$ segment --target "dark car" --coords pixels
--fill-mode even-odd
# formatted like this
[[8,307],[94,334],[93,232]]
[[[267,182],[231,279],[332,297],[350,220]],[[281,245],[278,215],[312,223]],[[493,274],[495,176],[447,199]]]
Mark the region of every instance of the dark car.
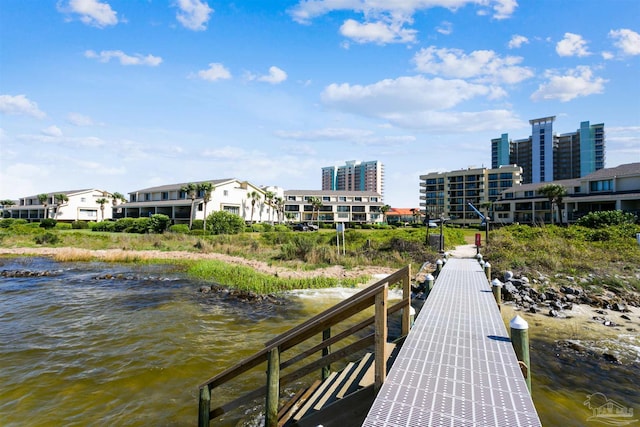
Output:
[[293,230],[296,231],[314,231],[318,230],[318,226],[314,224],[308,223],[298,223],[293,226]]

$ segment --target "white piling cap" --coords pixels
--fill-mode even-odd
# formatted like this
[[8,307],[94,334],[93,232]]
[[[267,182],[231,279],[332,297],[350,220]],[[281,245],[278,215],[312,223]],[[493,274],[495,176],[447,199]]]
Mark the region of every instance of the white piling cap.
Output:
[[414,307],[412,306],[410,306],[410,311],[409,309],[410,315],[415,315],[416,313],[416,311]]
[[511,329],[522,330],[527,330],[528,328],[528,323],[523,318],[518,315],[516,315],[510,322],[510,327]]
[[496,278],[492,280],[491,285],[493,286],[502,287],[503,284],[502,283],[499,279]]
[[443,263],[444,262],[440,259],[439,258],[436,262],[437,265],[442,265]]
[[491,266],[491,265],[487,260],[484,265],[485,268],[490,268]]
[[430,273],[426,275],[425,278],[426,281],[434,281],[434,276]]
[[477,255],[476,253],[476,259],[481,260],[482,260],[483,257],[482,254],[478,253]]
[[479,263],[482,268],[484,268],[485,264],[485,262],[481,260],[480,259]]

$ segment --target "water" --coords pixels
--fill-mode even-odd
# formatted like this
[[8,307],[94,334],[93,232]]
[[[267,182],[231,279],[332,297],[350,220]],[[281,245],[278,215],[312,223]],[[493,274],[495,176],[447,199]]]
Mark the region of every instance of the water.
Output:
[[[201,284],[187,279],[166,266],[142,266],[93,263],[59,263],[43,258],[0,259],[0,270],[49,271],[53,275],[42,277],[0,278],[0,426],[20,426],[36,424],[74,426],[112,425],[127,426],[178,426],[195,425],[197,420],[198,384],[263,347],[264,342],[351,294],[349,290],[297,292],[280,304],[239,302],[197,292]],[[583,426],[591,412],[583,404],[586,394],[598,392],[640,412],[638,388],[640,367],[639,360],[627,360],[619,366],[593,358],[580,358],[568,353],[559,354],[554,343],[564,329],[544,324],[535,328],[530,320],[532,341],[533,396],[544,425]],[[264,372],[255,372],[239,384],[224,388],[220,392],[231,397],[251,388],[264,379]],[[620,345],[637,353],[637,332],[622,331],[630,337]],[[235,426],[243,416],[242,412],[228,415],[219,425]],[[244,409],[253,421],[260,410],[260,403]]]

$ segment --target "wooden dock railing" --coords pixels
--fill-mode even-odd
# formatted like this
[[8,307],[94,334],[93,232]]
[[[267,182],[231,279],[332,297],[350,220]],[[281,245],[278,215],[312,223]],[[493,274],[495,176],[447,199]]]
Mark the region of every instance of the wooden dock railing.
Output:
[[[198,423],[199,427],[208,427],[211,421],[246,403],[266,395],[265,410],[265,427],[275,427],[278,423],[277,415],[281,387],[300,379],[317,370],[323,378],[327,375],[331,364],[347,359],[352,354],[364,349],[373,347],[375,362],[375,383],[374,388],[377,392],[385,380],[386,372],[388,325],[387,320],[389,315],[402,310],[401,319],[401,334],[404,338],[409,332],[411,291],[410,286],[410,265],[384,278],[347,299],[267,342],[265,348],[211,378],[199,386],[199,410]],[[266,364],[266,379],[265,384],[233,400],[212,408],[212,397],[215,389],[235,379],[262,364]],[[346,328],[335,336],[331,336],[331,328],[374,305],[375,315]],[[401,283],[403,294],[402,299],[392,306],[388,306],[388,288]],[[349,337],[356,340],[335,351],[330,351],[331,346]],[[295,351],[294,355],[285,360],[284,353],[303,343],[311,347]],[[375,328],[374,332],[361,338],[354,334],[371,325]],[[318,344],[309,343],[309,339],[321,336],[322,341]],[[321,356],[314,360],[310,360],[314,354],[317,358],[318,352]],[[294,367],[298,368],[285,374],[285,370],[290,371]]]

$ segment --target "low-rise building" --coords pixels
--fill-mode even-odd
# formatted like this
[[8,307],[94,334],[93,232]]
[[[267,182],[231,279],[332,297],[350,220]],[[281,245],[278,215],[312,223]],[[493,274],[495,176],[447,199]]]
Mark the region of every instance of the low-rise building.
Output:
[[51,218],[61,222],[86,221],[98,221],[112,219],[112,205],[118,202],[112,193],[106,191],[94,189],[77,190],[53,192],[23,197],[17,200],[15,205],[5,207],[3,214],[5,218],[24,219],[34,223],[46,218]]
[[[273,221],[276,216],[276,209],[274,201],[266,202],[265,197],[265,190],[246,181],[231,178],[187,183],[172,184],[141,189],[128,193],[129,197],[128,202],[114,209],[114,218],[131,218],[146,217],[155,214],[163,214],[168,216],[174,224],[189,224],[190,220],[204,220],[206,216],[217,211],[225,211],[239,216],[248,222],[256,222]],[[202,191],[195,192],[193,200],[184,187],[190,184],[198,184],[209,183],[214,186],[209,201],[205,204]]]
[[[381,209],[384,205],[380,193],[362,191],[284,190],[285,203],[284,210],[286,218],[291,221],[300,222],[307,222],[316,221],[327,223],[380,223],[384,220]],[[317,198],[321,203],[319,210],[315,211],[312,203],[313,198]]]
[[539,193],[540,188],[550,184],[557,184],[565,188],[567,195],[562,198],[561,208],[562,212],[562,224],[572,223],[590,212],[598,211],[619,210],[636,214],[640,214],[640,163],[630,163],[611,168],[601,169],[581,178],[515,186],[504,191],[494,205],[494,222],[501,224],[519,223],[524,224],[541,224],[553,222],[559,223],[557,207],[551,205],[547,197]]

